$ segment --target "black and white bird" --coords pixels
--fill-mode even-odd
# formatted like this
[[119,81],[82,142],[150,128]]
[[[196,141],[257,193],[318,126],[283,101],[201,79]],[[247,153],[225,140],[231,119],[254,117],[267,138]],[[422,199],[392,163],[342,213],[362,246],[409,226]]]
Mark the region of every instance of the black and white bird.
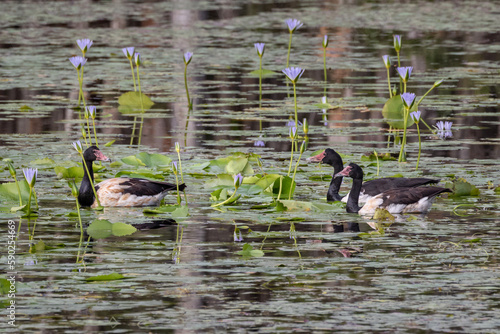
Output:
[[[176,184],[169,183],[138,178],[118,177],[103,181],[94,186],[101,205],[105,207],[119,207],[151,206],[158,205],[163,198],[168,194],[166,193],[177,189]],[[80,187],[78,199],[79,203],[83,206],[89,206],[96,207],[97,205],[90,181],[94,182],[93,165],[93,161],[111,161],[95,146],[90,146],[83,154],[84,159],[83,163],[87,166],[86,170],[84,166],[84,175]],[[179,184],[179,190],[183,190],[186,184]]]

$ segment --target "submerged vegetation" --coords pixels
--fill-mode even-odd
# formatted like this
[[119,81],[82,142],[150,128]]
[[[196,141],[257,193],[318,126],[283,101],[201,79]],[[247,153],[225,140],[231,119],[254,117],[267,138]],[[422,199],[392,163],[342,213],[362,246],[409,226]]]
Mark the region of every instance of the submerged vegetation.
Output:
[[[198,49],[188,42],[175,50],[177,57],[159,57],[159,41],[138,39],[134,32],[116,39],[116,43],[136,46],[121,48],[103,37],[76,40],[79,55],[68,58],[78,76],[57,83],[42,79],[48,87],[71,87],[73,94],[55,101],[71,115],[61,132],[14,136],[25,147],[8,145],[2,154],[1,217],[15,222],[17,270],[23,282],[17,286],[20,301],[31,319],[47,317],[57,325],[44,325],[48,331],[68,326],[54,315],[88,323],[84,310],[91,310],[102,328],[110,329],[116,320],[120,329],[159,331],[187,328],[196,331],[258,328],[265,332],[318,331],[335,328],[351,331],[385,331],[410,324],[417,330],[453,331],[464,313],[456,305],[461,302],[472,311],[470,316],[485,319],[484,327],[461,323],[464,332],[493,330],[494,319],[488,295],[499,291],[490,280],[483,290],[476,287],[495,273],[500,245],[496,239],[499,185],[494,175],[499,164],[491,160],[470,162],[464,167],[448,156],[448,151],[461,149],[463,133],[472,129],[454,117],[459,107],[449,95],[457,83],[447,68],[418,69],[411,60],[418,51],[407,30],[381,31],[380,44],[364,41],[373,54],[348,57],[346,49],[364,49],[355,43],[346,46],[333,27],[315,30],[318,18],[305,13],[303,18],[279,19],[279,27],[270,34],[264,22],[249,35],[246,21],[225,22],[220,27],[207,22],[188,33],[206,39],[205,33],[218,35]],[[363,167],[366,181],[382,177],[434,177],[453,192],[437,199],[430,214],[391,215],[387,210],[375,209],[373,217],[363,218],[347,213],[344,203],[325,201],[333,170],[325,164],[306,164],[304,158],[317,155],[330,146],[339,152],[345,162],[352,161]],[[176,188],[155,207],[102,207],[94,183],[90,183],[98,205],[93,209],[80,207],[78,185],[85,174],[90,174],[82,153],[94,144],[114,160],[93,164],[96,184],[109,178],[128,177],[171,182]],[[45,112],[38,104],[23,101],[23,106],[2,115],[29,119]],[[198,319],[182,319],[193,308],[203,310]],[[350,75],[337,79],[337,69],[349,68]],[[233,44],[223,60],[219,46]],[[380,56],[393,42],[395,55]],[[235,31],[244,38],[245,46],[234,41]],[[20,326],[27,332],[36,328],[26,323]],[[6,277],[0,275],[0,287],[7,286]],[[341,187],[342,196],[348,193],[350,184]],[[470,293],[478,294],[474,304],[469,302]],[[164,119],[177,127],[162,127]],[[10,303],[3,293],[0,303]],[[421,318],[421,309],[431,320]],[[239,58],[237,67],[231,57]]]

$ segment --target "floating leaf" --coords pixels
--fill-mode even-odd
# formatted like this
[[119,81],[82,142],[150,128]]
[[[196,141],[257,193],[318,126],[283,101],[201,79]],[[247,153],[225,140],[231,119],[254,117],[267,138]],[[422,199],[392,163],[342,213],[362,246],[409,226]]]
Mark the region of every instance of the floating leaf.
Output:
[[112,140],[108,142],[103,146],[105,147],[109,147],[113,144],[114,144],[116,140]]
[[258,70],[251,71],[249,74],[257,77],[262,76],[263,78],[268,77],[269,77],[279,74],[276,72],[271,70],[265,69],[261,69],[263,70],[258,69]]
[[172,213],[172,217],[175,218],[184,218],[188,216],[189,214],[189,209],[187,205],[186,205],[176,208]]
[[[154,104],[150,98],[146,95],[142,93],[136,92],[128,92],[121,95],[118,100],[119,105],[118,109],[120,113],[126,114],[133,113],[141,113],[144,107],[144,111],[149,110]],[[142,97],[142,105],[141,102],[141,95]]]
[[264,256],[264,252],[260,250],[255,250],[251,245],[246,243],[246,244],[243,245],[243,247],[242,251],[239,251],[235,253],[244,257],[248,258],[251,257],[260,257]]
[[386,220],[392,222],[396,221],[395,220],[395,217],[385,209],[383,209],[377,208],[373,216],[373,219],[380,221],[384,221]]
[[[382,114],[386,120],[389,125],[396,129],[404,129],[404,106],[400,95],[396,95],[389,99],[385,104],[382,111]],[[407,128],[414,124],[412,117],[408,115],[407,124]],[[418,105],[415,104],[410,110],[410,113],[418,109]]]
[[[0,278],[0,295],[5,295],[9,293],[11,285],[10,281],[4,278]],[[14,283],[14,287],[15,289],[15,285]]]
[[[0,184],[0,197],[2,198],[11,200],[19,202],[19,196],[17,187],[14,181]],[[27,203],[29,198],[29,187],[26,181],[23,179],[18,181],[19,186],[21,193],[23,203]]]
[[26,105],[24,105],[20,107],[19,110],[21,112],[26,112],[33,111],[34,109]]
[[57,166],[53,168],[58,178],[71,179],[79,179],[83,178],[84,174],[83,169],[82,167],[77,167],[77,166],[66,168],[61,166]]
[[152,168],[166,167],[169,166],[172,160],[171,158],[164,155],[158,154],[151,154],[146,152],[142,152],[134,156],[130,156],[120,159],[125,163],[134,166],[144,166]]
[[106,238],[110,236],[123,236],[132,234],[138,230],[135,227],[131,225],[123,223],[112,223],[107,220],[94,220],[87,229],[87,233],[94,239],[101,239]]
[[446,187],[450,188],[453,192],[453,194],[449,196],[457,197],[462,196],[476,196],[480,193],[479,189],[467,181],[463,178],[459,178],[452,181],[453,182],[448,182],[446,183]]
[[121,274],[117,273],[110,273],[112,274],[92,276],[87,278],[86,277],[86,281],[103,281],[120,280],[125,278],[125,276]]
[[55,164],[54,160],[53,160],[49,158],[43,158],[41,159],[37,159],[30,162],[30,166],[33,167],[43,168],[44,167],[51,167]]

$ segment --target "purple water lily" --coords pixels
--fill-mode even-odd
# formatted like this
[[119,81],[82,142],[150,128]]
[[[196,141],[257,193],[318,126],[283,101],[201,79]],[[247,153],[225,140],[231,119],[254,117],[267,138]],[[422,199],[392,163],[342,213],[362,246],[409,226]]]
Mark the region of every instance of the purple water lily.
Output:
[[397,53],[398,52],[399,52],[401,48],[401,36],[399,35],[394,35],[394,47]]
[[30,185],[31,189],[35,185],[37,177],[37,172],[38,172],[37,168],[24,168],[23,171],[24,176],[27,182]]
[[303,23],[300,21],[296,19],[287,19],[285,22],[287,23],[289,30],[290,33],[292,33],[296,30],[302,26],[303,26]]
[[140,66],[142,62],[142,59],[140,53],[135,53],[134,56],[135,64],[138,66]]
[[93,41],[89,39],[82,39],[76,41],[78,46],[84,55],[88,50],[89,50],[93,43]]
[[407,82],[409,79],[411,75],[411,73],[413,69],[413,67],[398,67],[397,70],[400,76],[404,82]]
[[417,123],[420,121],[421,113],[420,111],[416,111],[411,113],[410,114],[410,115],[416,124]]
[[282,71],[288,78],[288,79],[294,83],[296,83],[300,77],[301,77],[305,70],[301,68],[297,67],[290,67],[283,70]]
[[389,56],[387,55],[383,55],[385,56],[382,56],[384,64],[386,68],[390,68],[391,64],[391,61]]
[[82,66],[86,65],[87,59],[81,56],[75,56],[69,58],[70,62],[72,63],[75,68],[75,69],[80,70]]
[[238,174],[234,176],[234,185],[236,189],[242,184],[243,180],[243,175],[242,177],[241,173],[238,173]]
[[127,48],[123,48],[122,50],[125,55],[128,59],[132,59],[133,55],[134,55],[135,49],[134,47],[125,47]]
[[184,53],[183,57],[185,65],[188,65],[191,61],[193,54],[192,52],[188,52]]
[[417,96],[413,93],[403,93],[402,95],[401,93],[401,98],[405,107],[407,108],[411,108],[412,107],[415,100],[415,96]]
[[324,35],[323,41],[322,44],[323,48],[327,48],[329,42],[328,39],[328,35]]
[[255,43],[254,45],[257,52],[260,58],[261,57],[262,57],[264,53],[265,49],[265,43]]

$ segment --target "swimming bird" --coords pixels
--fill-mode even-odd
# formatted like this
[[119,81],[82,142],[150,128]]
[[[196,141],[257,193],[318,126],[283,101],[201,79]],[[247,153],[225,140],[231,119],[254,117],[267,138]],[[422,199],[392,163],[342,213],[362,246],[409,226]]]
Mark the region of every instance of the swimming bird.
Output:
[[451,189],[433,186],[410,188],[411,187],[390,189],[373,197],[367,201],[363,207],[359,207],[359,199],[363,178],[363,170],[358,165],[351,163],[340,172],[333,177],[351,177],[353,181],[352,187],[347,202],[346,211],[349,213],[358,213],[361,215],[369,215],[374,213],[377,208],[385,209],[390,213],[395,214],[413,212],[427,212],[430,208],[436,196],[445,192],[451,192]]
[[[359,202],[365,203],[371,198],[387,190],[395,188],[418,187],[424,185],[438,183],[440,179],[420,178],[381,178],[368,181],[363,183],[360,191]],[[329,165],[334,168],[334,172],[327,194],[327,201],[329,202],[342,200],[343,202],[347,202],[349,194],[343,197],[339,195],[339,191],[342,181],[342,177],[335,177],[343,168],[343,161],[339,154],[332,149],[328,148],[321,153],[313,157],[308,158],[307,161],[312,162],[321,162]]]
[[[106,207],[117,206],[131,207],[138,206],[151,206],[158,205],[166,195],[168,191],[177,190],[176,184],[139,178],[119,177],[103,181],[95,185],[95,189],[101,205]],[[83,154],[84,159],[83,163],[87,166],[86,170],[84,166],[84,176],[81,183],[78,199],[79,203],[83,206],[88,206],[96,207],[97,205],[90,181],[94,182],[93,165],[93,161],[111,161],[95,146],[90,146]],[[185,184],[179,184],[180,191],[185,188]]]

